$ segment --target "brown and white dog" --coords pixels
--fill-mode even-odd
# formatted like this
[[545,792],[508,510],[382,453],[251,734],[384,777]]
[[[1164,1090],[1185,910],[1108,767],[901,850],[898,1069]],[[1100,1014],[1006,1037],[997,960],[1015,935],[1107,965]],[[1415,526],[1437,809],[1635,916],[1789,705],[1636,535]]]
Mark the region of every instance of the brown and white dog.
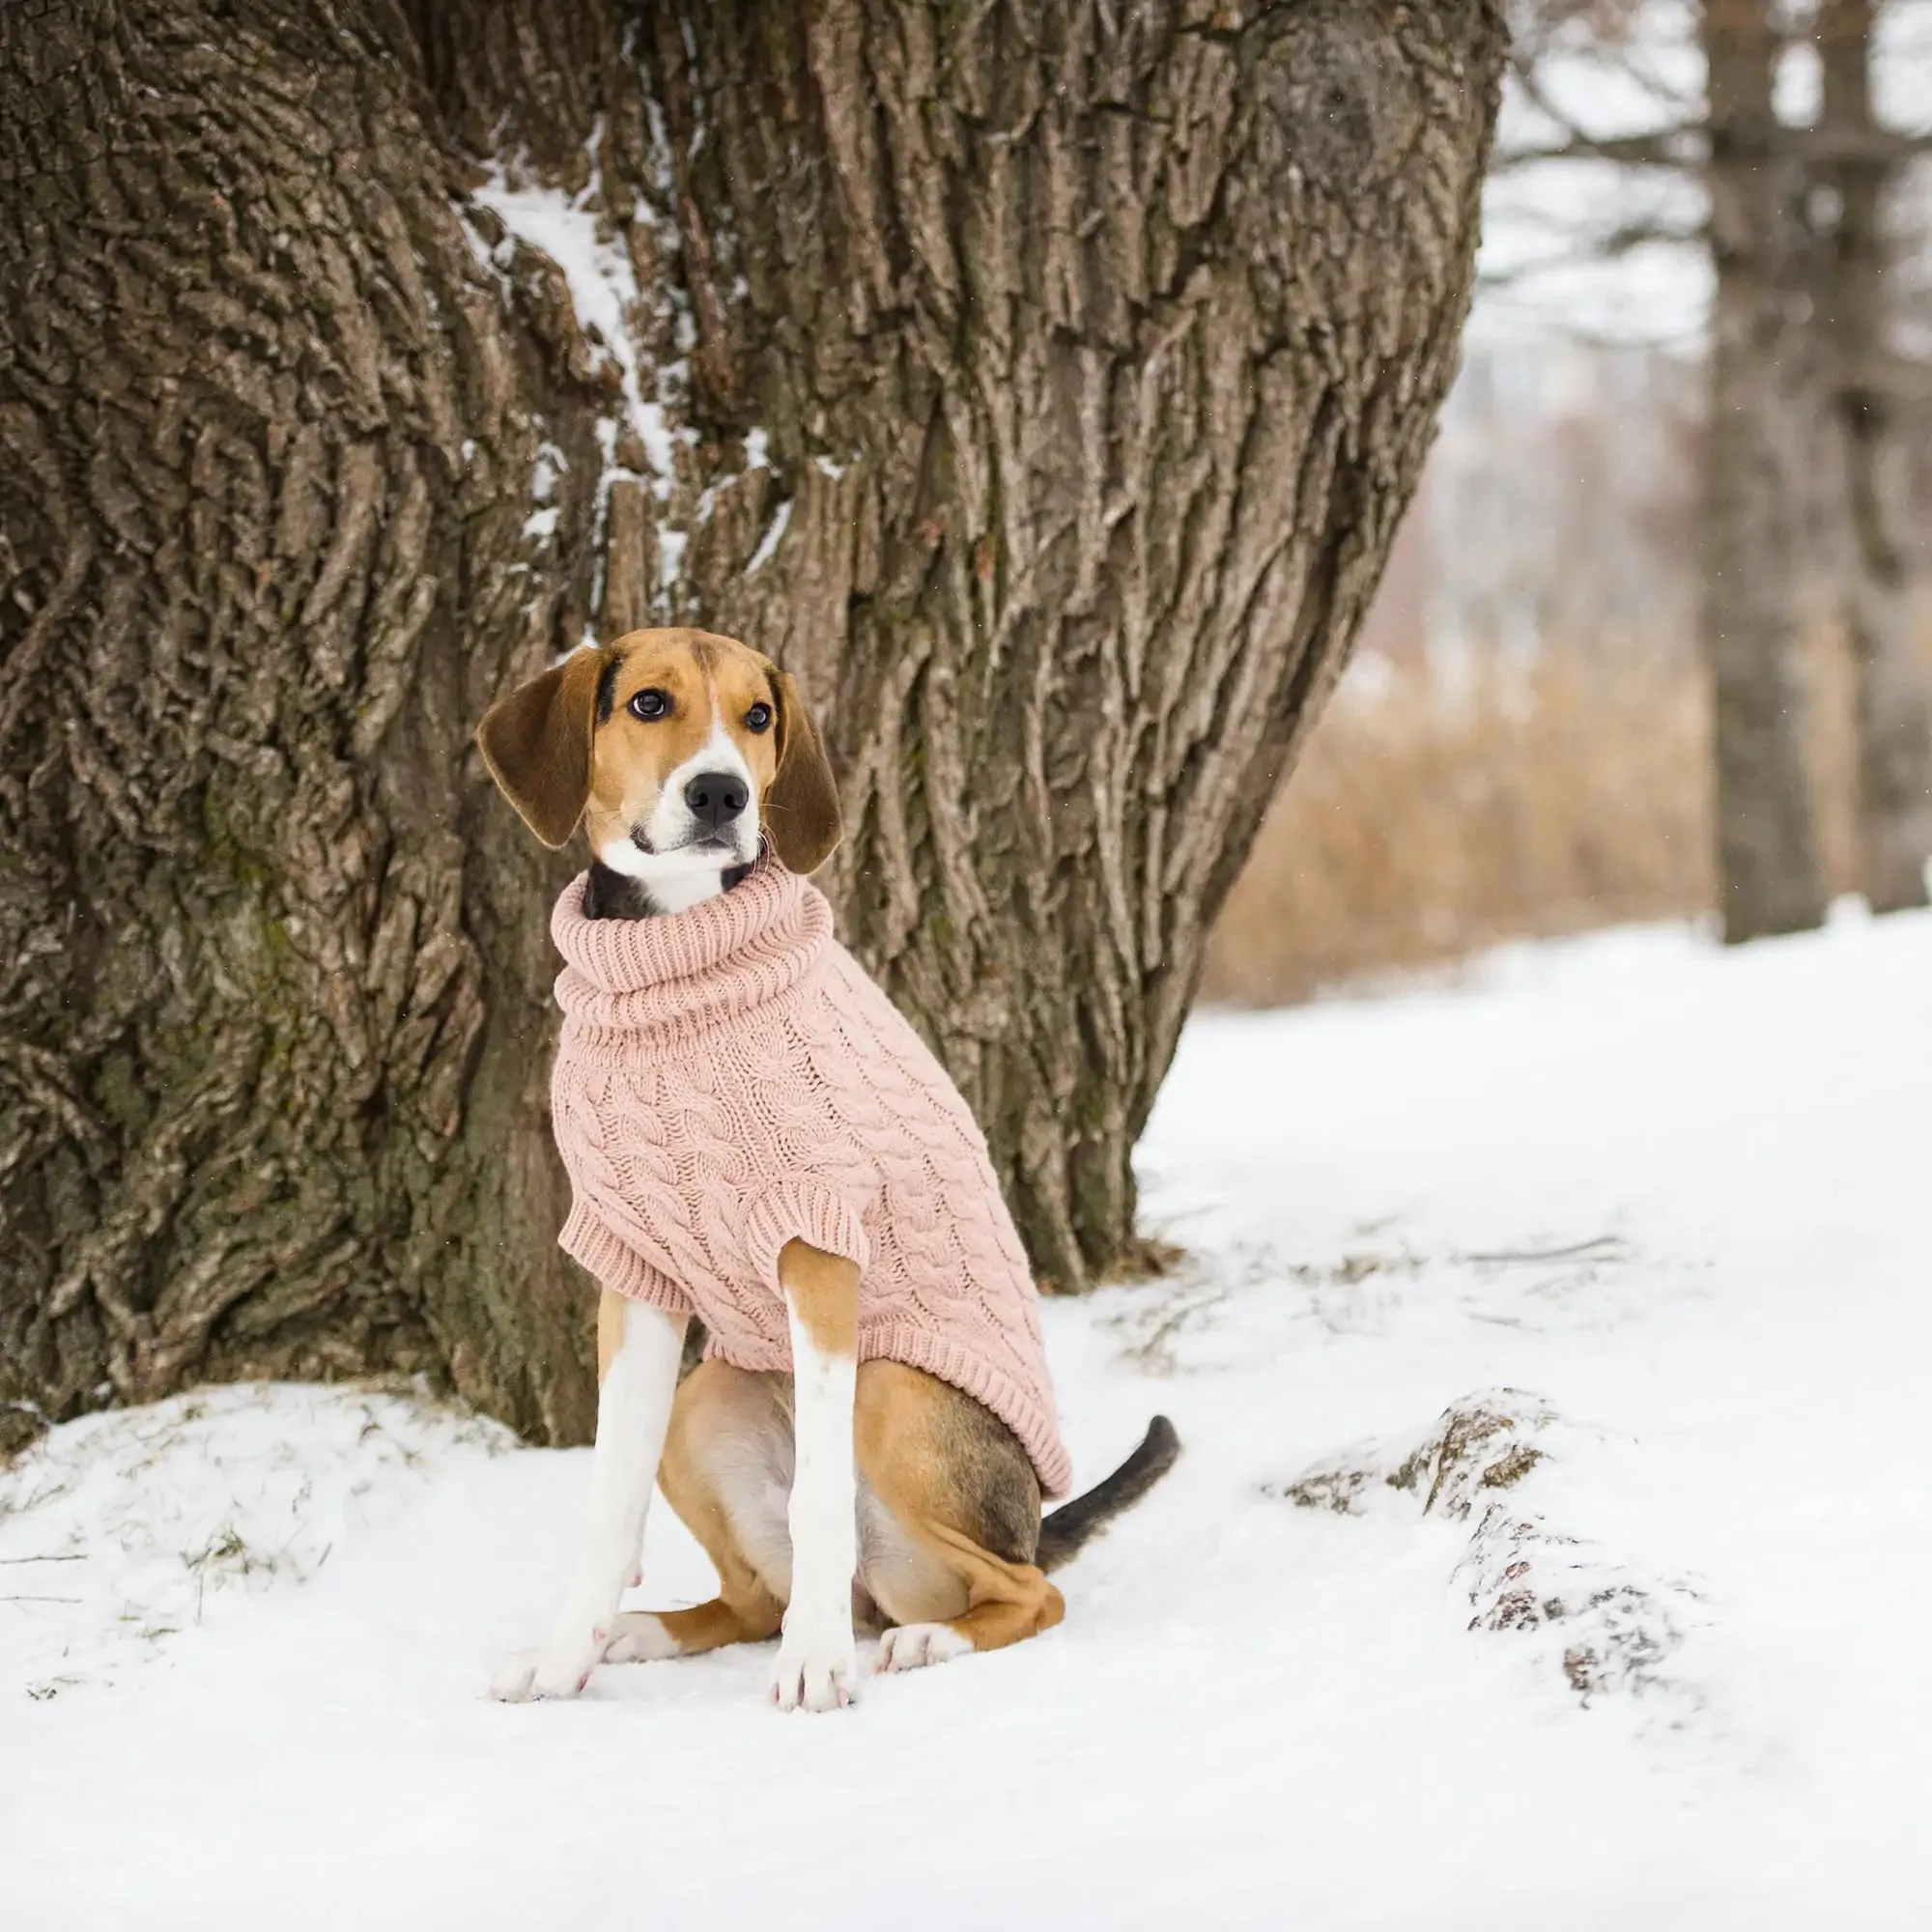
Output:
[[[952,1384],[893,1360],[855,1361],[862,1282],[853,1263],[794,1239],[779,1257],[792,1343],[793,1376],[753,1373],[709,1359],[679,1380],[686,1321],[604,1291],[598,1316],[599,1403],[588,1538],[563,1607],[544,1647],[506,1659],[492,1690],[502,1699],[575,1695],[599,1662],[667,1658],[782,1634],[772,1693],[781,1708],[832,1709],[849,1702],[856,1674],[855,1618],[883,1630],[878,1668],[898,1671],[1020,1641],[1060,1622],[1065,1601],[1046,1576],[1164,1474],[1179,1449],[1171,1425],[1157,1417],[1132,1457],[1095,1489],[1041,1520],[1039,1485],[1028,1455],[1002,1420]],[[808,874],[827,859],[841,837],[837,789],[817,732],[793,680],[742,642],[690,630],[656,630],[579,652],[494,706],[477,738],[495,780],[545,845],[560,848],[582,825],[592,851],[583,909],[593,919],[674,915],[733,887],[757,858],[762,838],[791,871]],[[621,1592],[636,1579],[653,1478],[718,1568],[719,1597],[695,1608],[618,1613]]]

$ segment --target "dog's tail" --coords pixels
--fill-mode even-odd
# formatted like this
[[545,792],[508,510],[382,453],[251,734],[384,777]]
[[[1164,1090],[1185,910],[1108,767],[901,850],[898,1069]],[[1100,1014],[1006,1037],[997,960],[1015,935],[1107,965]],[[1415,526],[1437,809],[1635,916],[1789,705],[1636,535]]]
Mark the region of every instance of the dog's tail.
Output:
[[1181,1446],[1173,1423],[1162,1414],[1151,1418],[1142,1442],[1119,1467],[1091,1490],[1046,1516],[1041,1522],[1036,1561],[1041,1572],[1052,1573],[1068,1562],[1121,1514],[1140,1501],[1174,1464]]

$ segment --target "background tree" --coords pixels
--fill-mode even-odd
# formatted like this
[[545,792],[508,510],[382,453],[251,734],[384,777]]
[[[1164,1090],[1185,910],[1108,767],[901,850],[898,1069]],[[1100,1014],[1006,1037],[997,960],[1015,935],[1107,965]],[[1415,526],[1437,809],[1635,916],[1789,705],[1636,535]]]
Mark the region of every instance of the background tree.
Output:
[[[1869,81],[1879,0],[1820,0],[1816,7],[1767,0],[1706,0],[1692,13],[1702,75],[1690,99],[1656,87],[1649,124],[1606,132],[1565,114],[1548,70],[1584,42],[1601,57],[1642,42],[1646,13],[1634,0],[1528,0],[1516,63],[1528,100],[1553,133],[1506,156],[1506,167],[1571,158],[1696,182],[1704,208],[1693,223],[1644,210],[1577,242],[1613,253],[1663,241],[1704,247],[1712,270],[1703,477],[1704,650],[1712,680],[1718,869],[1726,938],[1744,939],[1818,923],[1827,902],[1806,764],[1800,584],[1820,521],[1847,532],[1826,562],[1856,663],[1860,883],[1877,910],[1923,902],[1925,859],[1932,854],[1932,702],[1909,621],[1899,362],[1888,353],[1885,203],[1904,162],[1928,143],[1880,127]],[[1823,59],[1822,101],[1814,119],[1784,121],[1776,109],[1780,63],[1815,37]]]
[[1818,315],[1827,344],[1830,396],[1842,435],[1844,531],[1841,606],[1856,674],[1857,815],[1861,881],[1870,905],[1881,913],[1927,904],[1926,861],[1932,854],[1932,694],[1910,620],[1904,371],[1890,344],[1889,202],[1910,145],[1889,137],[1873,109],[1877,0],[1821,0],[1815,22],[1822,76],[1817,186],[1806,205],[1825,231]]
[[814,8],[520,0],[19,0],[0,14],[0,1388],[17,1426],[211,1375],[425,1369],[538,1437],[581,1438],[591,1403],[581,1290],[551,1244],[564,1203],[545,1122],[552,968],[544,913],[562,877],[492,796],[469,739],[489,699],[590,634],[687,616],[752,638],[796,669],[829,723],[851,835],[829,883],[851,940],[942,1053],[979,1112],[1039,1268],[1075,1287],[1132,1251],[1131,1149],[1175,1046],[1209,921],[1348,652],[1453,373],[1504,45],[1493,5],[1018,0],[961,13],[924,0],[824,0]]
[[1797,582],[1801,516],[1797,427],[1803,393],[1797,308],[1801,261],[1793,179],[1774,99],[1782,41],[1773,0],[1702,0],[1701,43],[1706,65],[1709,243],[1713,272],[1704,465],[1705,648],[1712,677],[1719,896],[1726,940],[1740,941],[1821,924],[1827,904],[1804,753],[1805,709]]

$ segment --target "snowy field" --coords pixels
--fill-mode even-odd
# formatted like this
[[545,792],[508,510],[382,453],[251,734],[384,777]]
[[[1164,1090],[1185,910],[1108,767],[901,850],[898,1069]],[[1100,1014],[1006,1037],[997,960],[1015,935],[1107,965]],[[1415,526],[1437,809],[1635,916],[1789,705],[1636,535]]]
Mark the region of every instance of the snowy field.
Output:
[[[1081,1479],[1108,1469],[1160,1407],[1188,1445],[1167,1486],[1065,1574],[1068,1622],[1014,1651],[863,1686],[851,1713],[781,1718],[763,1703],[769,1650],[602,1669],[579,1704],[503,1708],[480,1695],[494,1656],[540,1633],[577,1533],[586,1457],[515,1450],[496,1429],[382,1395],[241,1388],[65,1427],[0,1478],[0,1921],[10,1932],[163,1927],[1910,1927],[1932,1913],[1924,1811],[1932,1789],[1932,1476],[1923,1435],[1932,1336],[1932,920],[1840,919],[1828,933],[1724,953],[1675,929],[1499,954],[1459,984],[1193,1025],[1143,1152],[1149,1222],[1190,1252],[1175,1278],[1048,1310],[1048,1337]],[[660,1506],[639,1602],[708,1596],[703,1561]]]

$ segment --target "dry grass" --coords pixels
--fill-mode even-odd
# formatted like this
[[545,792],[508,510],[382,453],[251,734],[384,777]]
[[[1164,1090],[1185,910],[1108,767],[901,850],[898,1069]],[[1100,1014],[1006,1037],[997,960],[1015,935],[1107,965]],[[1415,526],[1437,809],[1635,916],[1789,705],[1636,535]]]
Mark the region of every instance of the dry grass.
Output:
[[[1418,666],[1352,679],[1337,696],[1264,828],[1210,943],[1203,997],[1254,1006],[1293,1001],[1337,981],[1455,958],[1513,937],[1565,934],[1613,923],[1696,914],[1713,903],[1707,707],[1700,678],[1683,658],[1634,649],[1605,658],[1552,651],[1527,671],[1489,658],[1451,687]],[[1850,885],[1849,695],[1841,652],[1825,637],[1814,647],[1814,755],[1819,781],[1821,843],[1835,889]]]

